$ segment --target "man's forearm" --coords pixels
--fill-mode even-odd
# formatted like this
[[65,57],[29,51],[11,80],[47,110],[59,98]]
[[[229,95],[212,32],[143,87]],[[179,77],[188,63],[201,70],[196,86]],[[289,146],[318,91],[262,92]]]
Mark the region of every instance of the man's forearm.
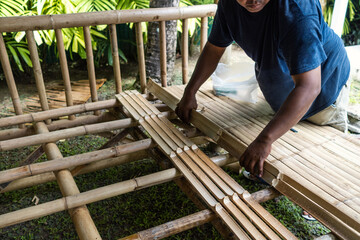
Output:
[[198,60],[195,68],[191,78],[185,90],[185,91],[184,95],[188,94],[192,95],[196,95],[195,94],[201,86],[211,75],[215,70],[219,61],[225,50],[225,48],[223,48],[217,47],[208,42],[207,42]]

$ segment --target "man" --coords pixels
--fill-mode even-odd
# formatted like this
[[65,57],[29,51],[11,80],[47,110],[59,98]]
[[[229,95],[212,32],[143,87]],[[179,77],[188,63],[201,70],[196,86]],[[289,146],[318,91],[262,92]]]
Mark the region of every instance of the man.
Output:
[[[337,98],[344,87],[349,76],[350,66],[342,41],[328,26],[323,19],[319,0],[221,0],[219,3],[212,30],[207,43],[199,58],[193,74],[181,100],[176,110],[177,115],[185,122],[189,122],[191,110],[197,107],[195,95],[200,87],[214,71],[226,47],[234,41],[255,61],[255,71],[257,80],[266,100],[276,113],[273,118],[251,144],[240,158],[239,162],[247,171],[260,177],[263,175],[263,165],[265,160],[271,152],[271,145],[275,141],[301,120],[312,118],[316,123],[318,115],[322,115],[322,111],[326,112],[331,108],[331,117],[337,119],[335,105]],[[318,120],[322,124],[328,123],[323,120]],[[324,115],[329,117],[329,113]]]

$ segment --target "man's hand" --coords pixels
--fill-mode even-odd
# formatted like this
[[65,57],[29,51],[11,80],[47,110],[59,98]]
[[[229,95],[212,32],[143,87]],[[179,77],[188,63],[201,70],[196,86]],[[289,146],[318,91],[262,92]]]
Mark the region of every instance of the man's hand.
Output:
[[197,103],[196,98],[194,94],[186,94],[186,92],[180,101],[177,105],[175,112],[182,121],[186,123],[189,123],[192,109],[195,109],[195,111],[197,107]]
[[260,140],[256,139],[250,144],[246,150],[242,155],[239,160],[240,166],[244,167],[244,168],[252,174],[261,177],[263,176],[263,170],[264,162],[270,153],[271,151],[271,143],[268,143],[265,141]]

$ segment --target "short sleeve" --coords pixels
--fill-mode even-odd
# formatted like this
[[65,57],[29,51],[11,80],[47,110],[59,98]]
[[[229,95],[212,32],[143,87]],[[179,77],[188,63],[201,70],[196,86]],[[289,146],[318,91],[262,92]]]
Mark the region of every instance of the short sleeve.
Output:
[[323,48],[322,39],[321,26],[318,20],[315,16],[309,16],[302,19],[291,25],[289,29],[282,39],[279,46],[282,52],[288,67],[291,75],[294,75],[306,72],[316,68],[324,61],[325,61],[327,57]]
[[226,21],[225,15],[224,12],[224,6],[223,4],[224,0],[220,0],[218,4],[218,8],[215,16],[210,35],[209,36],[208,41],[214,45],[220,47],[226,47],[230,45],[233,41],[233,39],[230,33],[228,25]]

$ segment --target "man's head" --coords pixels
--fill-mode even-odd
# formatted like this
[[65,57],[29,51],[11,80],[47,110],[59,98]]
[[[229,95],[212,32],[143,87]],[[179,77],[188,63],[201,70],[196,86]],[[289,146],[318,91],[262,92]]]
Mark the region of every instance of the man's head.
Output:
[[270,0],[237,0],[238,3],[243,7],[250,12],[254,13],[257,12],[261,11]]

